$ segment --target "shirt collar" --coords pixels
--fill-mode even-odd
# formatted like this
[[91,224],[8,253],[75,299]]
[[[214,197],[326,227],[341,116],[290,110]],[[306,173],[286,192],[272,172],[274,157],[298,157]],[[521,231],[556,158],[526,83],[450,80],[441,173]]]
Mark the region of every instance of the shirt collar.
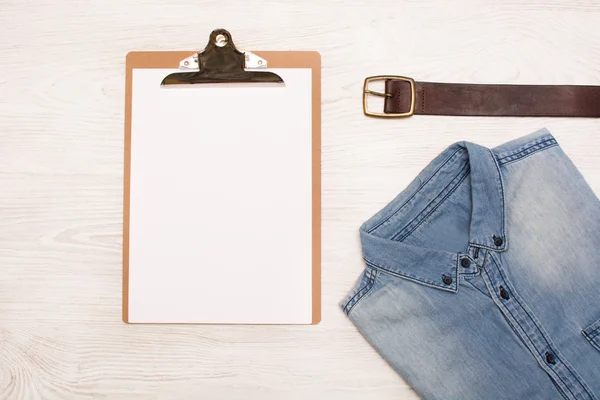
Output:
[[505,251],[507,247],[505,204],[504,185],[498,161],[490,149],[471,143],[463,143],[468,152],[471,174],[472,210],[470,232],[470,244],[476,247],[484,248],[494,251]]
[[[425,285],[453,292],[458,291],[458,281],[459,265],[461,254],[411,245],[397,240],[390,229],[382,228],[393,215],[397,215],[406,202],[406,197],[412,198],[413,194],[405,192],[362,226],[360,234],[364,260],[368,265]],[[507,250],[508,246],[505,209],[504,186],[498,162],[490,149],[468,142],[461,142],[450,147],[435,160],[446,159],[439,166],[431,165],[421,174],[443,175],[443,168],[450,168],[448,161],[457,154],[466,153],[467,162],[469,167],[472,205],[469,241],[471,246],[498,252]],[[417,188],[411,189],[416,193],[427,185],[435,185],[430,176],[419,176]]]

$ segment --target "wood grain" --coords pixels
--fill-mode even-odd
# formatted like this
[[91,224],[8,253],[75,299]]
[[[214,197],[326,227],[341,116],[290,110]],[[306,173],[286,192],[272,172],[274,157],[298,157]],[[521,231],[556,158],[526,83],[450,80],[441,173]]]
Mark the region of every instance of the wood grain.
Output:
[[[360,91],[364,77],[376,74],[403,74],[423,81],[600,84],[600,3],[594,1],[534,0],[524,5],[519,1],[407,1],[377,0],[366,2],[304,0],[291,2],[120,0],[90,1],[59,0],[0,0],[0,147],[0,399],[378,399],[417,399],[414,393],[364,341],[337,306],[362,268],[357,231],[359,225],[397,194],[438,152],[451,143],[462,139],[493,146],[546,126],[552,131],[596,191],[600,194],[600,166],[596,158],[600,147],[600,120],[568,119],[468,118],[418,117],[400,121],[373,120],[362,116]],[[239,48],[253,50],[317,50],[322,54],[323,140],[323,313],[321,325],[304,327],[226,326],[127,326],[121,322],[121,263],[124,87],[125,54],[132,50],[172,50],[202,47],[210,30],[219,27],[230,29]]]

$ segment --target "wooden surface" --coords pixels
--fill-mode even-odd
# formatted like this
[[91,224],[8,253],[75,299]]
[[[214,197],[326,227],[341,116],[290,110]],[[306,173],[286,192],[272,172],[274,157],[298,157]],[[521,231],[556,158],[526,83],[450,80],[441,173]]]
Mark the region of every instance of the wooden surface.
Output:
[[[545,126],[550,129],[596,190],[600,194],[600,120],[491,118],[415,117],[405,120],[374,120],[361,115],[361,86],[366,75],[401,74],[431,81],[572,84],[600,84],[600,4],[591,0],[475,1],[271,1],[267,2],[187,0],[88,0],[0,0],[0,289],[0,399],[379,399],[416,399],[416,395],[363,340],[337,306],[362,269],[357,231],[360,224],[395,196],[437,153],[454,141],[469,140],[491,147]],[[320,50],[323,64],[323,317],[321,325],[300,327],[236,326],[129,326],[121,323],[121,262],[124,88],[125,54],[131,50],[171,50],[203,47],[212,28],[229,28],[239,48],[251,50]]]

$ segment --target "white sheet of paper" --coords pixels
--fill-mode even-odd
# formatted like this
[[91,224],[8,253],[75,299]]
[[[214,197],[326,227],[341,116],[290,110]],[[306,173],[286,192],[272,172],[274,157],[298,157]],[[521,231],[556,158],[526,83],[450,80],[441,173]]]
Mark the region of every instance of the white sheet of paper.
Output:
[[269,69],[284,78],[285,86],[201,85],[160,87],[161,80],[176,69],[133,69],[132,105],[129,264],[129,320],[133,323],[223,323],[310,324],[312,320],[312,177],[311,69]]

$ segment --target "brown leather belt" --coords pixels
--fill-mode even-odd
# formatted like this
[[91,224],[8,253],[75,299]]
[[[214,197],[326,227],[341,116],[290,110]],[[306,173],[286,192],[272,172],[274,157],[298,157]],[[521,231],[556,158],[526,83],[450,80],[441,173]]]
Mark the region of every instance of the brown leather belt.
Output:
[[[377,117],[407,117],[415,114],[430,115],[475,116],[582,117],[600,117],[600,86],[560,85],[515,85],[493,84],[467,84],[416,82],[410,78],[399,76],[375,76],[365,79],[363,98],[363,108],[366,115]],[[385,96],[383,113],[369,111],[367,105],[368,95]],[[385,80],[385,94],[369,90],[369,82]]]

